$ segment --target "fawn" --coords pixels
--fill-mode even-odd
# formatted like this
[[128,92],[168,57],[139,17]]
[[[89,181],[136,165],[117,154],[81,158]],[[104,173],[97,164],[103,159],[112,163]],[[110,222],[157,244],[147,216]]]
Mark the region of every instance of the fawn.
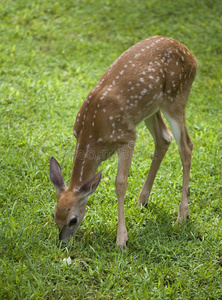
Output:
[[[122,250],[128,239],[124,216],[124,199],[126,191],[128,174],[131,163],[136,135],[136,126],[143,120],[155,141],[155,151],[148,174],[138,199],[138,204],[146,204],[148,200],[155,177],[171,141],[174,136],[179,148],[183,169],[183,181],[182,194],[177,221],[187,220],[189,213],[188,203],[189,189],[189,181],[193,143],[189,137],[185,121],[185,107],[198,66],[196,58],[185,46],[174,39],[160,36],[155,36],[146,39],[136,44],[124,52],[106,71],[99,82],[84,101],[77,115],[74,126],[73,133],[77,140],[70,183],[66,188],[59,164],[53,156],[50,160],[50,178],[55,187],[58,199],[54,214],[55,221],[59,228],[59,239],[67,242],[76,232],[85,215],[87,202],[87,198],[96,190],[101,178],[101,171],[95,174],[98,167],[102,161],[108,159],[116,150],[118,154],[118,169],[115,183],[118,202],[117,243]],[[162,118],[161,111],[170,124],[172,135]]]

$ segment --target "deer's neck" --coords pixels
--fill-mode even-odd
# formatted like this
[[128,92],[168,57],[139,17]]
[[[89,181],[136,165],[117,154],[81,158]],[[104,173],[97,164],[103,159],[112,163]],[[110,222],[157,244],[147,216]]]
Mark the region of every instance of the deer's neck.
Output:
[[72,172],[69,187],[71,190],[80,186],[92,176],[94,175],[100,162],[97,158],[95,151],[90,148],[90,144],[87,144],[86,147],[78,149],[78,142],[77,144],[74,158]]

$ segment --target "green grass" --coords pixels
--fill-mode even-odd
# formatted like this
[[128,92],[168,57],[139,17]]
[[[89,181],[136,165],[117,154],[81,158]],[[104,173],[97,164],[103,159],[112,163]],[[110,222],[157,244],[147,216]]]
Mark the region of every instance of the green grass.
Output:
[[[222,257],[222,133],[222,109],[222,43],[222,5],[220,0],[144,1],[58,0],[54,1],[2,0],[0,4],[0,124],[0,164],[1,168],[0,187],[0,299],[191,299],[222,299],[222,267],[215,257]],[[176,142],[172,143],[158,173],[147,208],[137,209],[136,200],[150,164],[153,150],[153,141],[143,124],[139,125],[137,142],[129,177],[125,205],[129,242],[128,248],[122,253],[116,246],[117,204],[114,185],[117,163],[116,155],[103,164],[103,180],[96,192],[88,201],[88,212],[78,232],[66,247],[57,244],[57,229],[51,217],[56,201],[56,194],[47,174],[50,155],[55,156],[61,164],[66,183],[70,179],[75,142],[72,131],[76,114],[83,100],[115,58],[139,40],[156,34],[174,37],[186,45],[198,58],[199,68],[187,108],[187,123],[194,146],[191,176],[190,219],[186,224],[175,224],[181,194],[182,170]],[[72,256],[71,266],[64,265],[63,259]]]

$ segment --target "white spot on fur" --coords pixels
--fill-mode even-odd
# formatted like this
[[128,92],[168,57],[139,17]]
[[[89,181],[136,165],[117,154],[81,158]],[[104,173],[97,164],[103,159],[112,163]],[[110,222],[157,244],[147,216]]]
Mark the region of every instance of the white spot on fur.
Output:
[[155,72],[155,69],[150,66],[149,66],[147,70],[149,71],[147,72]]
[[142,96],[146,94],[147,93],[147,89],[143,89],[141,92],[141,94]]

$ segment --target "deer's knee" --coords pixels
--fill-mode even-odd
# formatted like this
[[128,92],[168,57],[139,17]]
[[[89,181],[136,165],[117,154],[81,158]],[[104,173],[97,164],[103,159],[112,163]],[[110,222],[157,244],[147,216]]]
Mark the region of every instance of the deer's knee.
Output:
[[124,195],[126,191],[127,187],[127,180],[121,177],[122,178],[118,178],[117,176],[115,183],[115,185],[117,196],[122,195]]

